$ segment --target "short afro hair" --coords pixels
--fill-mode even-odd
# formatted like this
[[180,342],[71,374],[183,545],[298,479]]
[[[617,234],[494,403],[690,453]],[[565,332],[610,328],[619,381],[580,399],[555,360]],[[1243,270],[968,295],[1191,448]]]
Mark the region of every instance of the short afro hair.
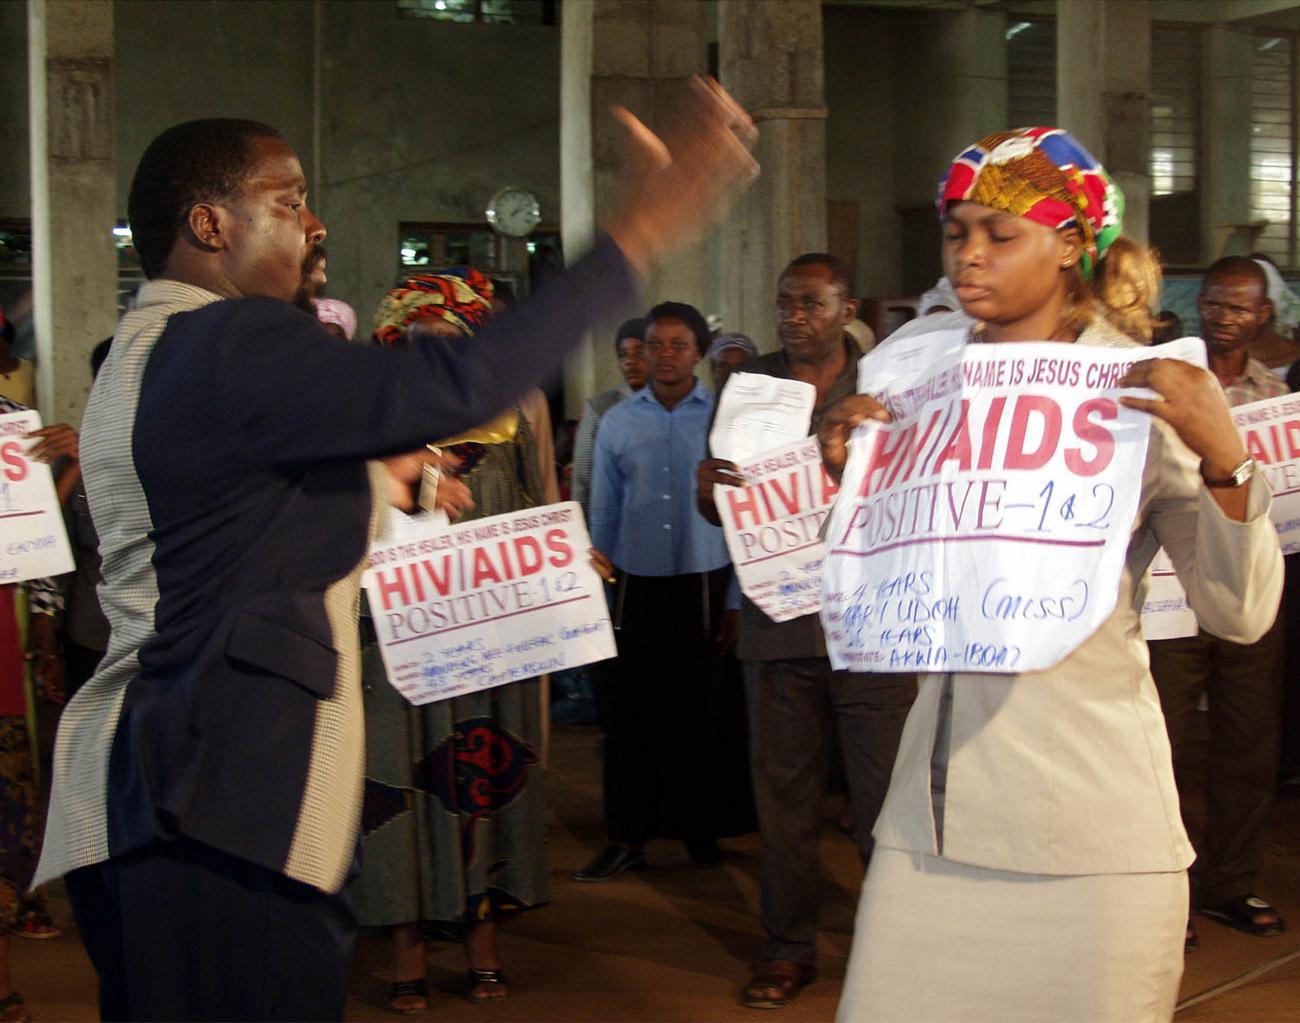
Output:
[[239,194],[253,168],[250,141],[255,138],[282,138],[280,132],[268,125],[250,120],[228,119],[201,119],[177,125],[157,136],[146,149],[135,172],[128,201],[128,217],[133,242],[146,277],[152,279],[160,275],[192,207],[197,203],[228,201]]
[[645,330],[643,337],[648,333],[653,322],[661,318],[670,318],[679,320],[691,330],[695,338],[696,346],[700,355],[704,355],[712,338],[712,333],[704,316],[693,306],[683,302],[667,301],[654,306],[645,316]]
[[834,283],[840,288],[846,297],[852,297],[853,289],[848,277],[847,269],[841,260],[835,256],[827,253],[815,252],[800,255],[791,261],[781,273],[781,279],[802,267],[813,266],[821,266],[828,270]]
[[638,317],[626,321],[621,324],[614,336],[615,355],[621,357],[621,342],[625,339],[632,338],[643,342],[646,328],[649,322],[644,318]]

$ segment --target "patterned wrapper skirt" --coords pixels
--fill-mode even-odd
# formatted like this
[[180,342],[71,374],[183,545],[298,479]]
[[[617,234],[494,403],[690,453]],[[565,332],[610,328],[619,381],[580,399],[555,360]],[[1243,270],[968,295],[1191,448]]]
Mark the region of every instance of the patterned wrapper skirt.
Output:
[[20,716],[0,716],[0,929],[7,930],[16,925],[21,911],[22,898],[34,874],[39,847],[40,833],[31,751],[25,718]]

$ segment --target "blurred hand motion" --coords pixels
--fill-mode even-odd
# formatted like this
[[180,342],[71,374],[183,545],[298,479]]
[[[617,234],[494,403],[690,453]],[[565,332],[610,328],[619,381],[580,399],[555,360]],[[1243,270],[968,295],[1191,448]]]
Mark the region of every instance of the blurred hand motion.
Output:
[[759,133],[745,110],[713,78],[692,78],[689,98],[660,137],[624,107],[612,110],[628,131],[627,190],[620,208],[604,226],[639,273],[646,275],[668,255],[699,240],[723,217],[732,204],[757,176],[760,168],[750,153]]

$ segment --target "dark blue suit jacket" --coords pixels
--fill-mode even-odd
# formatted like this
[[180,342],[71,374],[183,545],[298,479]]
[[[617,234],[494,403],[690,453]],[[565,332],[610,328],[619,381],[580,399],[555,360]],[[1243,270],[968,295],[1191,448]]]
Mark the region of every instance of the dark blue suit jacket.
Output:
[[339,643],[324,609],[326,589],[352,573],[365,554],[371,499],[365,460],[413,449],[489,420],[557,368],[588,329],[622,313],[637,300],[637,284],[617,247],[606,238],[584,260],[518,310],[495,319],[474,339],[424,339],[392,350],[334,340],[305,313],[266,297],[221,301],[170,318],[145,367],[133,435],[134,461],[152,519],[157,583],[156,634],[140,651],[140,673],[128,683],[110,758],[108,796],[109,850],[115,855],[143,846],[159,835],[178,832],[274,870],[284,869],[312,759],[317,705],[335,692]]

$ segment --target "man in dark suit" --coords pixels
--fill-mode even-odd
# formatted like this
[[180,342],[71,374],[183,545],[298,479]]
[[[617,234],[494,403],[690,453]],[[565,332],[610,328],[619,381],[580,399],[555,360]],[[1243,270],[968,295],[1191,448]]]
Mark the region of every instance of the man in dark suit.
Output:
[[197,120],[163,132],[144,153],[128,201],[132,231],[148,281],[120,325],[83,422],[82,467],[103,557],[103,600],[113,633],[101,667],[68,707],[60,727],[50,817],[38,881],[66,874],[77,918],[100,978],[103,1019],[341,1019],[355,924],[340,890],[355,861],[363,760],[356,617],[360,568],[379,513],[369,460],[401,454],[490,418],[553,370],[586,330],[637,301],[637,281],[669,250],[706,227],[756,169],[748,153],[753,125],[718,86],[699,82],[680,128],[666,145],[625,112],[638,172],[630,201],[587,255],[519,312],[495,319],[472,347],[429,336],[389,350],[334,341],[292,303],[326,231],[306,204],[306,184],[297,156],[273,128],[247,121]]

